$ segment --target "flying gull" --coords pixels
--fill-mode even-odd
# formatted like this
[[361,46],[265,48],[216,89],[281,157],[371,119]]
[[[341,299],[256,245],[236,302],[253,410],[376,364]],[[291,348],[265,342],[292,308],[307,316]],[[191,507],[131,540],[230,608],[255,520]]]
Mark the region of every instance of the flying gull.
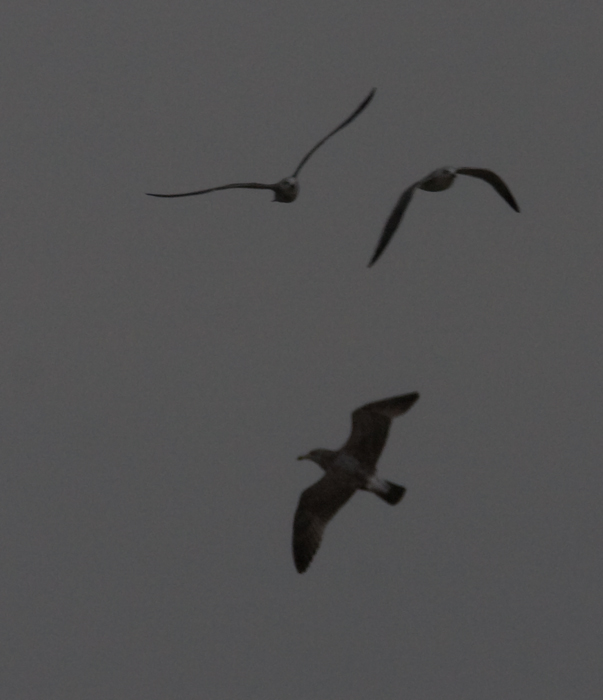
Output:
[[274,192],[274,201],[286,203],[292,202],[297,198],[299,191],[299,185],[297,177],[302,168],[319,147],[323,145],[326,141],[350,123],[366,108],[373,98],[376,90],[374,88],[363,101],[349,117],[324,137],[304,156],[292,175],[284,178],[275,184],[253,183],[236,183],[190,192],[174,194],[145,193],[151,196],[160,197],[182,197],[203,194],[214,191],[235,188],[268,189]]
[[499,194],[515,211],[520,212],[519,207],[508,187],[500,177],[492,171],[479,168],[463,168],[445,167],[434,171],[405,190],[400,197],[394,209],[390,215],[386,223],[374,254],[368,266],[372,266],[379,258],[388,244],[400,223],[405,211],[411,200],[416,189],[434,192],[445,190],[451,187],[458,174],[466,175],[482,179],[493,187]]
[[376,464],[387,440],[391,420],[409,410],[419,397],[417,391],[364,405],[352,412],[352,431],[347,441],[339,451],[316,449],[297,458],[313,461],[325,471],[325,475],[301,494],[294,519],[293,532],[293,555],[297,571],[302,574],[308,567],[320,544],[325,527],[330,520],[358,489],[371,491],[391,505],[398,504],[407,489],[376,476]]

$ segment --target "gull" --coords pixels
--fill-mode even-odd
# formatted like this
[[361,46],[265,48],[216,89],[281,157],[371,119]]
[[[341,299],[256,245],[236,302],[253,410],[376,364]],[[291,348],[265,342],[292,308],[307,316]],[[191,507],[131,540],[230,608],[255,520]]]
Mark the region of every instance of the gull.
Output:
[[379,242],[368,267],[372,266],[379,258],[388,244],[400,223],[405,211],[411,200],[416,189],[434,192],[445,190],[451,187],[458,174],[466,175],[482,179],[493,187],[498,193],[515,211],[520,212],[519,207],[508,187],[500,177],[492,171],[487,169],[463,167],[459,168],[451,167],[445,167],[436,170],[412,185],[403,192],[385,225]]
[[288,203],[295,201],[299,192],[299,185],[297,176],[310,157],[330,138],[354,120],[370,103],[374,96],[376,89],[372,89],[368,95],[350,116],[324,137],[303,157],[293,174],[280,180],[279,182],[272,184],[258,183],[254,182],[248,183],[236,183],[190,192],[174,194],[145,193],[151,196],[160,197],[183,197],[203,194],[214,191],[235,188],[268,189],[274,192],[273,201]]
[[309,566],[320,544],[326,525],[358,489],[372,492],[391,505],[398,504],[407,489],[376,476],[376,464],[385,445],[392,419],[408,411],[420,396],[416,392],[366,404],[352,412],[352,431],[347,441],[340,450],[315,449],[297,459],[313,461],[325,471],[325,476],[301,493],[294,519],[293,530],[293,556],[297,571],[302,574]]

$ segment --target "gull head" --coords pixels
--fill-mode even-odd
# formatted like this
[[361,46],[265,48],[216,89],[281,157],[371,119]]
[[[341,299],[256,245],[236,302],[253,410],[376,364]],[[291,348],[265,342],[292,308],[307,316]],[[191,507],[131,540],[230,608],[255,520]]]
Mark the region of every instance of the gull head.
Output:
[[315,449],[304,455],[299,456],[297,460],[309,460],[314,462],[324,469],[327,469],[332,463],[337,453],[326,449]]
[[446,167],[435,170],[422,180],[419,185],[420,189],[428,191],[441,191],[449,188],[452,184],[456,176],[456,169],[452,167]]
[[274,191],[275,195],[273,201],[288,203],[292,202],[297,198],[299,191],[299,183],[295,177],[287,177],[278,182],[274,187]]

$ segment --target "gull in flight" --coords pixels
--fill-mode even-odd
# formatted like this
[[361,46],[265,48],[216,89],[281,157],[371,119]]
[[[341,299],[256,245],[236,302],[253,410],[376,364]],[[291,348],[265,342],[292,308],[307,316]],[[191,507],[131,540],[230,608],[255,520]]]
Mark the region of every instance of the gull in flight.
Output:
[[376,90],[374,88],[363,101],[349,117],[319,141],[302,159],[292,175],[286,177],[274,184],[268,184],[252,182],[248,183],[236,183],[190,192],[174,194],[145,193],[151,196],[160,197],[183,197],[203,194],[214,191],[235,188],[268,189],[274,192],[273,201],[288,203],[292,202],[297,198],[299,191],[299,185],[297,177],[303,167],[316,150],[320,147],[330,138],[350,123],[366,108],[373,98]]
[[434,192],[445,190],[451,187],[457,175],[462,174],[482,179],[493,187],[498,193],[515,211],[520,212],[519,207],[508,187],[500,177],[492,171],[488,169],[460,167],[462,168],[446,167],[434,171],[405,190],[400,197],[394,209],[390,215],[385,225],[376,249],[368,266],[372,266],[382,254],[399,225],[407,207],[411,200],[416,189]]
[[294,518],[293,531],[293,555],[297,571],[302,574],[309,566],[320,544],[326,525],[338,511],[352,496],[359,489],[372,492],[391,505],[397,504],[405,494],[406,488],[376,477],[376,464],[385,445],[392,418],[407,412],[419,398],[419,394],[415,392],[363,405],[352,413],[352,431],[347,441],[339,451],[316,449],[297,458],[313,461],[325,471],[325,476],[302,492]]

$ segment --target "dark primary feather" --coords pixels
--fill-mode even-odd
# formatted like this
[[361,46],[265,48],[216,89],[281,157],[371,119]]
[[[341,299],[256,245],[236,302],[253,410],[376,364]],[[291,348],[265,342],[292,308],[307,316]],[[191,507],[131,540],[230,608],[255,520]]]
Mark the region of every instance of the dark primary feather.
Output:
[[407,394],[393,397],[369,403],[356,410],[366,410],[383,415],[391,419],[407,412],[416,402],[420,396],[418,392],[412,392]]
[[373,255],[367,267],[371,267],[381,256],[398,227],[405,211],[411,200],[418,183],[414,183],[402,193],[394,209],[387,220],[382,232],[380,239]]
[[330,138],[350,123],[366,108],[373,98],[376,91],[374,87],[369,94],[350,116],[324,137],[304,156],[292,175],[293,177],[297,177],[302,168],[305,164],[318,148],[319,148]]
[[343,505],[348,501],[357,489],[357,483],[351,478],[346,478],[339,473],[327,472],[320,480],[302,492],[294,518],[293,533],[293,552],[296,568],[299,573],[303,573],[308,567],[321,542],[326,525]]
[[165,197],[169,198],[178,197],[183,197],[202,194],[214,191],[235,188],[271,189],[274,189],[274,186],[260,183],[235,183],[196,191],[183,193],[171,194],[146,193],[147,195],[157,197]]
[[494,172],[486,169],[474,168],[458,168],[457,173],[471,176],[482,179],[493,187],[499,194],[516,212],[521,212],[518,205],[510,190],[502,179]]

